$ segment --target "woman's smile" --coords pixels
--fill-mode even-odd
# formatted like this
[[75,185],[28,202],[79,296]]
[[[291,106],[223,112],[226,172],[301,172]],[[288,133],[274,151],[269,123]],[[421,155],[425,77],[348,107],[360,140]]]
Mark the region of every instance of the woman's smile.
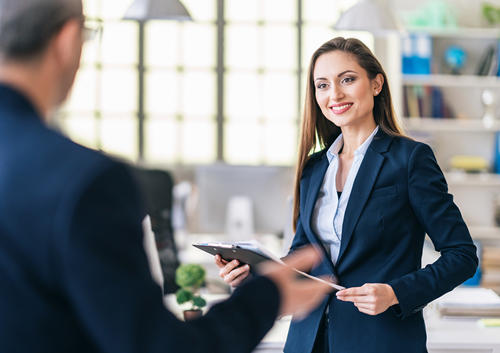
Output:
[[329,107],[330,109],[334,114],[339,115],[343,114],[349,110],[353,105],[353,103],[341,103],[337,104],[334,104]]

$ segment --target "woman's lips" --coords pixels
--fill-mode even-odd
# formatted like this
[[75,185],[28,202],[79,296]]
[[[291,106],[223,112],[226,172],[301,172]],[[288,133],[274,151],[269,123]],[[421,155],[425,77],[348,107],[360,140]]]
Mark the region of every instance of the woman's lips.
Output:
[[337,104],[330,106],[330,110],[335,114],[338,115],[342,114],[346,112],[352,107],[353,103],[344,103],[340,104]]

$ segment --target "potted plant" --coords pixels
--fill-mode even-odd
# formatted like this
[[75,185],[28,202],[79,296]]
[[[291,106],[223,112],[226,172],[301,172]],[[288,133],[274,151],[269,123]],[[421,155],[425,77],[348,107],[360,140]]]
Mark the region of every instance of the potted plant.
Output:
[[180,288],[176,293],[177,303],[182,304],[189,302],[191,303],[191,309],[187,310],[184,310],[184,319],[187,321],[202,316],[202,308],[206,305],[206,301],[199,295],[199,289],[204,282],[206,273],[205,269],[201,265],[195,264],[183,264],[176,269],[176,282]]

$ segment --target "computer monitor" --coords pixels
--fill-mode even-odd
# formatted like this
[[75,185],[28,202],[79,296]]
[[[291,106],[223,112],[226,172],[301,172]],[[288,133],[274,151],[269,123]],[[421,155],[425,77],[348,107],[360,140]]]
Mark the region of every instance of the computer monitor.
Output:
[[293,193],[294,173],[293,169],[289,167],[263,166],[234,166],[222,164],[204,166],[198,166],[195,172],[195,180],[198,190],[197,231],[204,233],[225,233],[227,206],[230,198],[234,196],[248,196],[252,201],[254,225],[254,232],[260,234],[283,234],[287,218],[287,198]]

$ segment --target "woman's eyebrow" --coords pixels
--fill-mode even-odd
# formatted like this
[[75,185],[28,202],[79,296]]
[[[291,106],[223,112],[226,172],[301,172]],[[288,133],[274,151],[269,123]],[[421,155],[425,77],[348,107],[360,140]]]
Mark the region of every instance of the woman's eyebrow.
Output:
[[[337,77],[340,77],[345,74],[349,72],[351,72],[356,74],[358,73],[352,70],[346,70],[346,71],[339,73]],[[318,78],[317,78],[313,81],[315,82],[319,80],[326,80],[326,78],[320,77]]]
[[337,77],[340,77],[345,74],[349,72],[351,72],[356,74],[358,73],[352,70],[346,70],[346,71],[339,73]]

